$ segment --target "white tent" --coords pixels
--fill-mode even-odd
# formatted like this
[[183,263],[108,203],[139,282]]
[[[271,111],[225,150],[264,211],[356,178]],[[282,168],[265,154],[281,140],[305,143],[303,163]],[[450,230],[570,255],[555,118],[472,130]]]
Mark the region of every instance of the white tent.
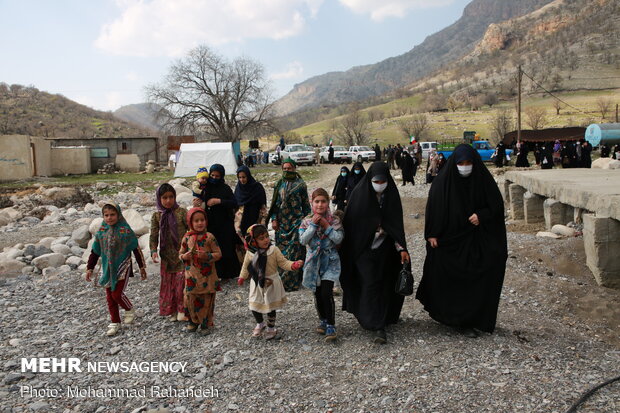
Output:
[[212,165],[217,163],[223,165],[227,174],[235,174],[237,167],[236,158],[233,150],[232,143],[227,142],[215,143],[199,142],[201,143],[182,143],[180,147],[180,152],[176,166],[174,176],[177,177],[184,177],[195,176],[198,168],[204,166],[208,168]]

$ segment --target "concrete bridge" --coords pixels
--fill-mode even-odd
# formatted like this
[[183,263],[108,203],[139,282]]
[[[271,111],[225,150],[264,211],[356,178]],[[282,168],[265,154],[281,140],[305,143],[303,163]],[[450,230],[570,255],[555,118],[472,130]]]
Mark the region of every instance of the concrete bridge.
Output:
[[505,200],[509,206],[513,220],[523,220],[527,223],[540,223],[544,221],[548,229],[557,224],[566,224],[571,221],[583,224],[583,236],[588,266],[592,272],[598,284],[602,286],[620,289],[620,170],[578,169],[565,169],[510,171],[506,172],[503,191]]

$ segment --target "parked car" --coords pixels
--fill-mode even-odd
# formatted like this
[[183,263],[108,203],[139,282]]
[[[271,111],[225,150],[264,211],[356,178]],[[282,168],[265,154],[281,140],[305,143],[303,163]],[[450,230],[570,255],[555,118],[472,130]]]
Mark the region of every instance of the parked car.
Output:
[[348,151],[351,153],[353,162],[357,162],[374,161],[376,156],[374,150],[372,150],[366,146],[351,146]]
[[[352,160],[352,154],[348,151],[346,147],[342,146],[333,146],[334,152],[334,163],[341,163],[345,162],[350,164]],[[320,163],[329,163],[329,146],[323,146],[320,151]]]
[[[493,161],[493,156],[495,152],[495,148],[487,141],[481,140],[483,141],[474,141],[472,144],[473,148],[479,153],[483,161]],[[439,148],[437,152],[439,153],[443,153],[446,159],[453,154],[454,146],[450,147],[444,147]],[[512,149],[506,149],[507,160],[509,160],[512,155],[513,151]]]
[[293,160],[299,165],[304,164],[311,165],[316,163],[314,150],[306,145],[302,144],[287,144],[280,154],[282,160],[289,158]]
[[429,154],[432,148],[433,149],[437,149],[437,142],[420,142],[420,144],[422,151],[422,155],[423,159],[428,159]]

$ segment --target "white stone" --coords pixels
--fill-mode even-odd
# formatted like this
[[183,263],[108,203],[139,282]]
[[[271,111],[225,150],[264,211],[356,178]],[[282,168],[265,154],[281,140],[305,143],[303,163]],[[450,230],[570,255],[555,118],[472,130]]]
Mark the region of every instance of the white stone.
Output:
[[143,235],[139,237],[139,245],[142,250],[149,250],[150,246],[150,232],[148,233]]
[[102,225],[103,221],[103,219],[102,217],[98,217],[93,219],[89,226],[89,232],[93,235],[99,230]]
[[71,253],[75,256],[81,257],[84,252],[84,248],[82,248],[76,245],[76,246],[71,247]]
[[555,224],[551,229],[551,232],[558,235],[568,237],[574,237],[576,234],[576,230],[567,226],[559,224]]
[[30,266],[24,266],[21,271],[23,275],[30,274],[34,271],[34,267]]
[[562,237],[552,232],[541,231],[536,234],[537,237],[546,238],[558,239]]
[[62,254],[66,256],[70,255],[71,254],[71,250],[67,245],[61,244],[54,244],[50,247],[53,252]]
[[95,238],[93,236],[89,242],[86,249],[84,251],[82,257],[82,261],[87,262],[90,254],[91,252],[92,246],[94,242]]
[[168,184],[172,185],[173,187],[176,185],[183,185],[185,181],[185,178],[175,178],[177,179],[173,179],[169,181],[168,180]]
[[173,187],[175,190],[178,198],[179,194],[186,193],[192,194],[192,193],[191,189],[179,184],[175,184],[177,185],[173,185]]
[[50,278],[58,276],[61,272],[59,268],[49,267],[42,269],[42,273],[43,277]]
[[66,242],[71,238],[68,236],[61,236],[63,237],[55,238],[53,242],[52,240],[51,246],[59,244],[66,244]]
[[149,223],[145,222],[141,215],[134,209],[127,209],[129,210],[123,211],[123,215],[130,226],[137,236],[140,236],[149,232],[150,228]]
[[177,194],[176,200],[179,205],[187,208],[191,208],[192,207],[192,203],[194,198],[191,192],[189,193],[185,193]]
[[78,213],[77,209],[76,209],[72,207],[72,208],[67,209],[66,214],[68,216],[73,216],[77,214]]
[[88,224],[75,229],[72,233],[71,239],[75,241],[79,246],[83,248],[87,246],[89,241],[91,237],[91,233]]
[[0,259],[0,274],[21,273],[22,269],[27,265],[20,261],[13,259],[5,259]]
[[78,268],[79,271],[86,271],[87,267],[87,264],[83,263],[85,264],[81,264]]
[[140,187],[136,187],[135,190],[136,193],[144,193],[145,191],[144,189]]
[[620,161],[618,160],[612,160],[609,164],[609,169],[620,169]]
[[91,203],[87,203],[84,208],[84,212],[89,213],[99,213],[101,212],[101,208],[99,205],[95,205]]
[[72,266],[79,267],[83,262],[81,258],[82,257],[72,256],[67,258],[66,263],[67,264]]
[[57,239],[53,237],[44,237],[46,238],[42,238],[37,244],[37,245],[41,245],[46,247],[47,248],[51,249],[51,247],[52,243]]
[[0,215],[0,227],[7,225],[10,221],[11,222],[8,218],[9,217],[3,216],[5,215]]
[[62,254],[56,253],[51,253],[49,254],[45,254],[39,257],[35,258],[32,262],[34,266],[41,270],[48,267],[59,267],[65,263],[65,258]]
[[95,186],[96,188],[96,189],[100,190],[104,189],[108,187],[108,184],[104,182],[97,182]]
[[56,211],[52,211],[49,215],[45,216],[43,220],[42,221],[43,224],[56,223],[60,221],[61,217],[61,216],[60,212]]
[[19,211],[13,207],[10,207],[6,208],[0,209],[0,216],[4,216],[5,217],[10,221],[17,221],[23,217],[23,214]]
[[13,247],[15,248],[10,248],[2,254],[6,259],[15,259],[15,258],[23,256],[24,254],[23,250]]

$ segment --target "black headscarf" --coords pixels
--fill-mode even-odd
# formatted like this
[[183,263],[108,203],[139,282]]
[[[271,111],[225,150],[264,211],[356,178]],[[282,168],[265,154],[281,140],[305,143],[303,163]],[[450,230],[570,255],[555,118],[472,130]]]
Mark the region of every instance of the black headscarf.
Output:
[[[340,170],[340,172],[337,178],[332,194],[334,196],[344,196],[346,193],[346,188],[349,177],[351,173],[347,167],[343,166]],[[346,172],[347,174],[346,176],[342,176],[342,172]],[[334,200],[333,203],[337,203],[338,200]]]
[[[424,237],[438,239],[438,248],[432,248],[427,242],[427,254],[424,266],[424,274],[416,295],[433,318],[448,325],[477,328],[484,331],[492,332],[495,326],[497,308],[504,276],[507,253],[507,245],[503,201],[499,188],[477,151],[468,145],[459,145],[431,186],[427,203]],[[472,174],[462,178],[457,167],[457,161],[471,160],[473,165]],[[469,222],[469,217],[475,212],[478,216],[480,224],[476,226]]]
[[[393,240],[399,243],[405,249],[406,244],[403,220],[403,211],[399,192],[391,175],[388,164],[384,162],[373,162],[368,171],[353,191],[348,202],[344,218],[344,226],[347,232],[347,241],[342,246],[347,249],[346,253],[347,259],[354,260],[367,248],[371,245],[377,229],[380,225]],[[381,195],[382,208],[372,185],[372,179],[376,176],[383,176],[387,178],[388,185]]]
[[236,199],[239,206],[249,204],[266,205],[266,194],[264,188],[261,183],[257,182],[252,175],[250,169],[244,165],[237,169],[237,175],[241,172],[245,173],[247,177],[247,183],[245,184],[237,183],[234,193]]
[[[356,186],[363,178],[366,174],[366,170],[361,162],[356,162],[352,167],[350,172],[347,178],[347,189],[346,196],[347,200],[349,199],[353,190]],[[354,170],[357,168],[361,170],[359,174],[355,174]]]

